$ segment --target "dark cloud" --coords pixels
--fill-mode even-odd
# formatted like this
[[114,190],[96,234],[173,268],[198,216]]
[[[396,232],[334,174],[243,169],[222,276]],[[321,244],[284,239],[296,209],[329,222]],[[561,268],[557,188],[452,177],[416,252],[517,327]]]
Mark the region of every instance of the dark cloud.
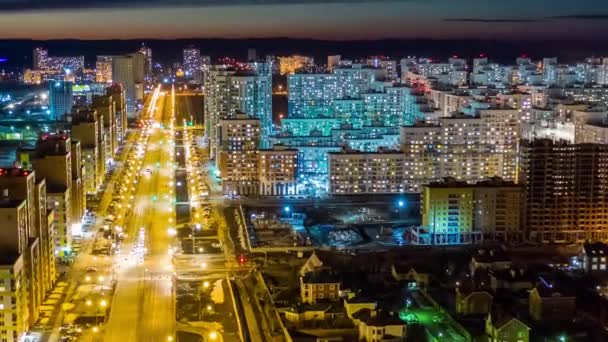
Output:
[[584,20],[608,20],[608,14],[571,14],[573,15],[568,15],[556,16],[548,17],[551,19],[563,19]]
[[539,19],[533,19],[499,18],[492,18],[488,19],[480,18],[446,18],[442,20],[446,22],[481,23],[532,23],[541,22],[545,20]]
[[364,3],[387,2],[408,2],[416,0],[0,0],[0,11],[11,11],[54,10],[79,9],[90,8],[132,8],[169,7],[185,7],[189,6],[196,7],[223,6],[257,5],[292,4],[314,4],[337,3]]

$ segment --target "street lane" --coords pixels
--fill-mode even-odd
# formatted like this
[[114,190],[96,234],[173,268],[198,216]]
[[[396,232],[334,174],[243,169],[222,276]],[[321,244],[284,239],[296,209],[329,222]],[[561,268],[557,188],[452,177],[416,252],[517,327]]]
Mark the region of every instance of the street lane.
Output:
[[[170,226],[173,222],[173,192],[168,185],[172,178],[172,147],[166,134],[170,134],[172,111],[172,97],[169,93],[159,97],[157,108],[151,116],[157,123],[161,123],[164,129],[155,124],[145,148],[142,171],[150,176],[142,176],[137,185],[138,190],[133,202],[135,207],[126,228],[129,236],[123,243],[117,274],[117,287],[112,303],[108,322],[99,341],[162,341],[173,335],[175,330],[173,300],[172,269],[168,251],[171,240],[167,233]],[[143,258],[138,254],[142,251],[137,242],[142,236],[147,253]]]

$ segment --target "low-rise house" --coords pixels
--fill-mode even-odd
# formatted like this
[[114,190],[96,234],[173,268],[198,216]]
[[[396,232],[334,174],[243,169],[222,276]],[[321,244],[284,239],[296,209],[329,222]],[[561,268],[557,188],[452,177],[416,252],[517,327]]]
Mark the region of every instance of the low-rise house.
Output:
[[425,288],[429,285],[430,273],[422,271],[419,271],[411,265],[407,265],[393,264],[391,268],[391,273],[394,279],[398,281],[403,281],[407,282],[409,287],[418,287]]
[[303,303],[314,304],[318,302],[333,301],[339,300],[340,296],[340,289],[341,283],[336,276],[326,271],[322,271],[320,272],[311,272],[300,277],[300,282],[301,302]]
[[459,314],[467,316],[470,315],[484,315],[489,313],[493,302],[493,295],[488,290],[470,285],[462,285],[456,287],[455,306],[455,311]]
[[528,342],[530,329],[527,325],[512,315],[506,312],[496,308],[493,308],[487,316],[486,321],[485,328],[488,339],[489,342]]
[[541,282],[529,292],[529,313],[532,318],[537,321],[549,322],[552,321],[566,321],[571,320],[574,316],[576,307],[575,303],[576,297],[574,296],[566,295],[554,288],[553,285]]
[[353,320],[358,327],[359,335],[358,341],[365,342],[392,342],[405,341],[406,337],[406,323],[399,318],[398,315],[388,312],[380,310],[375,310],[363,309],[354,314],[353,315]]
[[608,245],[600,242],[596,243],[584,243],[579,253],[579,259],[581,263],[581,268],[587,273],[593,273],[606,272],[608,263],[607,259],[608,257]]
[[509,269],[512,263],[511,259],[507,253],[504,248],[478,248],[471,258],[469,265],[471,274],[475,274],[476,271],[481,269],[486,270],[496,270]]
[[343,311],[336,307],[337,303],[319,303],[315,304],[301,304],[295,305],[283,311],[286,320],[295,323],[307,321],[324,320],[333,319],[339,316],[343,316]]
[[308,273],[329,270],[329,268],[323,261],[319,255],[315,250],[304,263],[301,267],[299,272],[301,277]]
[[344,300],[344,307],[346,312],[346,316],[350,319],[352,319],[353,314],[359,311],[364,309],[371,310],[376,310],[377,306],[377,302],[361,296],[355,296]]
[[517,291],[530,289],[535,286],[534,276],[532,273],[522,268],[517,269],[513,268],[502,270],[495,270],[489,272],[491,287],[494,292],[501,290]]

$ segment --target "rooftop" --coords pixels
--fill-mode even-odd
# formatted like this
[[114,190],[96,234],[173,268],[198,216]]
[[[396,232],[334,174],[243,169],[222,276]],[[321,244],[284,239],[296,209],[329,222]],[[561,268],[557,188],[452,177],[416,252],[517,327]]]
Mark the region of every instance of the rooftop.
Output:
[[583,246],[583,250],[586,254],[591,256],[598,255],[608,255],[608,245],[600,242],[596,242],[598,243],[585,243]]
[[432,182],[424,186],[434,188],[467,188],[490,187],[512,187],[517,188],[521,186],[511,181],[506,181],[499,177],[493,177],[474,183],[468,183],[463,181],[459,181],[453,178],[445,178],[441,181],[437,182]]
[[340,283],[340,281],[337,276],[334,275],[326,271],[323,271],[319,272],[310,272],[303,276],[303,283],[322,284],[331,284]]
[[508,312],[502,309],[497,307],[493,307],[490,313],[490,317],[495,328],[499,329],[508,323],[512,320],[515,319],[515,316]]
[[353,318],[358,319],[363,322],[369,326],[376,326],[376,327],[392,325],[405,325],[406,323],[400,319],[399,319],[398,315],[395,315],[390,312],[385,311],[381,310],[373,311],[369,309],[362,309],[353,314]]

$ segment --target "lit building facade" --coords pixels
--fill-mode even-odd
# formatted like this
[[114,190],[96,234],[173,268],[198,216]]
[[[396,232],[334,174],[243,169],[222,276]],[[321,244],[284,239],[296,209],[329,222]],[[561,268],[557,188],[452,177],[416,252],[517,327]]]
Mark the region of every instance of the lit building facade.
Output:
[[288,116],[291,118],[310,118],[328,116],[332,116],[332,107],[335,100],[352,98],[359,99],[363,93],[367,92],[372,88],[372,84],[376,78],[379,69],[372,68],[367,66],[357,65],[350,67],[343,66],[333,69],[333,73],[316,74],[304,73],[297,73],[288,75]]
[[96,193],[104,178],[105,172],[105,137],[103,119],[96,111],[84,108],[80,108],[72,112],[71,131],[72,138],[78,140],[81,145],[82,165],[84,169],[82,182],[86,193],[92,194]]
[[334,195],[364,194],[401,193],[406,191],[405,183],[404,164],[404,155],[397,151],[360,152],[356,151],[329,152],[329,173],[328,177],[329,181],[328,193]]
[[276,145],[271,149],[262,149],[258,151],[258,176],[260,189],[259,194],[265,196],[273,196],[296,195],[298,191],[297,187],[298,175],[298,150],[280,145]]
[[258,172],[258,150],[260,142],[260,120],[240,113],[233,119],[227,118],[220,120],[218,131],[218,140],[220,144],[218,163],[222,179],[223,193],[230,195],[251,195],[259,193]]
[[85,173],[82,161],[81,142],[75,139],[71,139],[70,143],[71,157],[71,175],[72,179],[71,186],[72,211],[70,225],[71,233],[74,229],[81,230],[81,221],[84,216],[86,209],[86,191],[83,183],[82,176]]
[[485,238],[503,240],[519,240],[523,239],[521,220],[521,210],[522,188],[512,182],[505,182],[499,179],[493,179],[472,184],[449,179],[444,181],[427,184],[422,187],[421,209],[422,213],[422,225],[429,235],[429,244],[457,244],[479,242]]
[[[205,116],[206,132],[217,132],[220,120],[236,117],[237,113],[245,113],[260,120],[260,134],[264,143],[272,131],[272,80],[271,75],[258,75],[254,72],[225,69],[219,67],[210,71],[205,80]],[[219,142],[216,135],[212,134],[209,137],[210,153],[211,158],[216,158]]]
[[297,55],[290,56],[278,57],[279,61],[279,71],[281,75],[286,75],[293,74],[297,71],[303,68],[314,65],[314,60],[312,57]]
[[135,118],[138,105],[143,100],[145,79],[145,66],[146,60],[144,55],[140,53],[127,54],[129,55],[117,56],[112,57],[112,79],[113,83],[121,85],[125,92],[126,110],[128,118]]
[[50,119],[52,120],[59,121],[64,119],[65,115],[70,113],[74,102],[73,89],[73,85],[71,82],[57,81],[51,81],[49,84],[49,99]]
[[8,342],[18,342],[22,340],[29,328],[28,290],[27,285],[27,278],[22,255],[3,250],[2,258],[0,258],[0,288],[4,296],[0,296],[0,340]]
[[478,116],[455,115],[451,117],[439,118],[438,124],[419,123],[412,126],[402,126],[401,131],[401,149],[405,155],[407,181],[412,190],[418,190],[421,185],[449,177],[468,182],[474,182],[488,178],[499,177],[507,181],[517,181],[518,165],[517,161],[520,135],[520,125],[519,114],[518,110],[495,110],[480,110]]
[[153,63],[152,60],[152,49],[146,46],[142,43],[142,45],[138,51],[138,52],[144,56],[145,61],[144,66],[145,72],[145,76],[146,80],[150,80],[152,76]]
[[397,80],[399,76],[397,70],[397,60],[391,60],[383,56],[376,56],[367,59],[367,65],[384,70],[384,75],[385,79],[392,81],[393,80]]
[[93,106],[101,116],[103,114],[105,131],[109,132],[111,139],[107,146],[112,146],[106,150],[112,151],[105,154],[109,156],[113,157],[119,142],[123,142],[126,137],[127,127],[127,116],[125,90],[119,85],[115,84],[106,89],[106,93],[105,97],[100,97],[93,100]]
[[[32,308],[35,314],[44,294],[51,289],[56,278],[55,261],[54,231],[50,229],[46,220],[47,211],[46,202],[46,183],[43,177],[35,177],[35,172],[24,169],[12,168],[10,169],[0,169],[0,188],[6,190],[10,199],[18,201],[25,201],[27,220],[23,223],[28,225],[15,229],[19,232],[20,240],[29,240],[29,254],[24,252],[25,244],[18,249],[24,254],[29,278],[37,280],[35,284],[30,291],[33,298],[29,301],[34,307]],[[31,316],[35,318],[36,314]]]
[[193,47],[183,48],[183,65],[186,78],[198,83],[200,83],[202,79],[201,75],[202,73],[202,63],[200,49],[198,49]]
[[574,136],[574,142],[578,144],[583,143],[608,144],[608,111],[602,109],[600,110],[576,110],[572,112],[572,117],[571,119],[574,124],[575,131]]
[[47,67],[47,60],[49,56],[48,54],[48,50],[45,49],[40,47],[38,47],[34,49],[33,54],[33,68],[36,69],[46,69]]
[[114,56],[102,55],[97,56],[96,65],[96,82],[101,83],[112,83],[112,68],[113,60]]
[[[29,149],[21,148],[17,151],[18,159],[22,166],[33,169],[37,176],[45,179],[47,187],[47,208],[55,210],[55,220],[54,225],[56,229],[56,250],[63,255],[69,254],[71,250],[71,225],[74,223],[72,217],[72,184],[73,180],[72,173],[72,143],[70,138],[64,134],[43,134],[38,140],[34,149]],[[76,198],[80,203],[84,203],[84,200]]]
[[520,182],[525,188],[525,210],[524,223],[530,238],[539,242],[562,241],[581,242],[587,240],[593,241],[604,240],[608,237],[607,225],[608,221],[608,180],[605,176],[608,165],[608,144],[574,144],[546,139],[533,140],[522,143]]

